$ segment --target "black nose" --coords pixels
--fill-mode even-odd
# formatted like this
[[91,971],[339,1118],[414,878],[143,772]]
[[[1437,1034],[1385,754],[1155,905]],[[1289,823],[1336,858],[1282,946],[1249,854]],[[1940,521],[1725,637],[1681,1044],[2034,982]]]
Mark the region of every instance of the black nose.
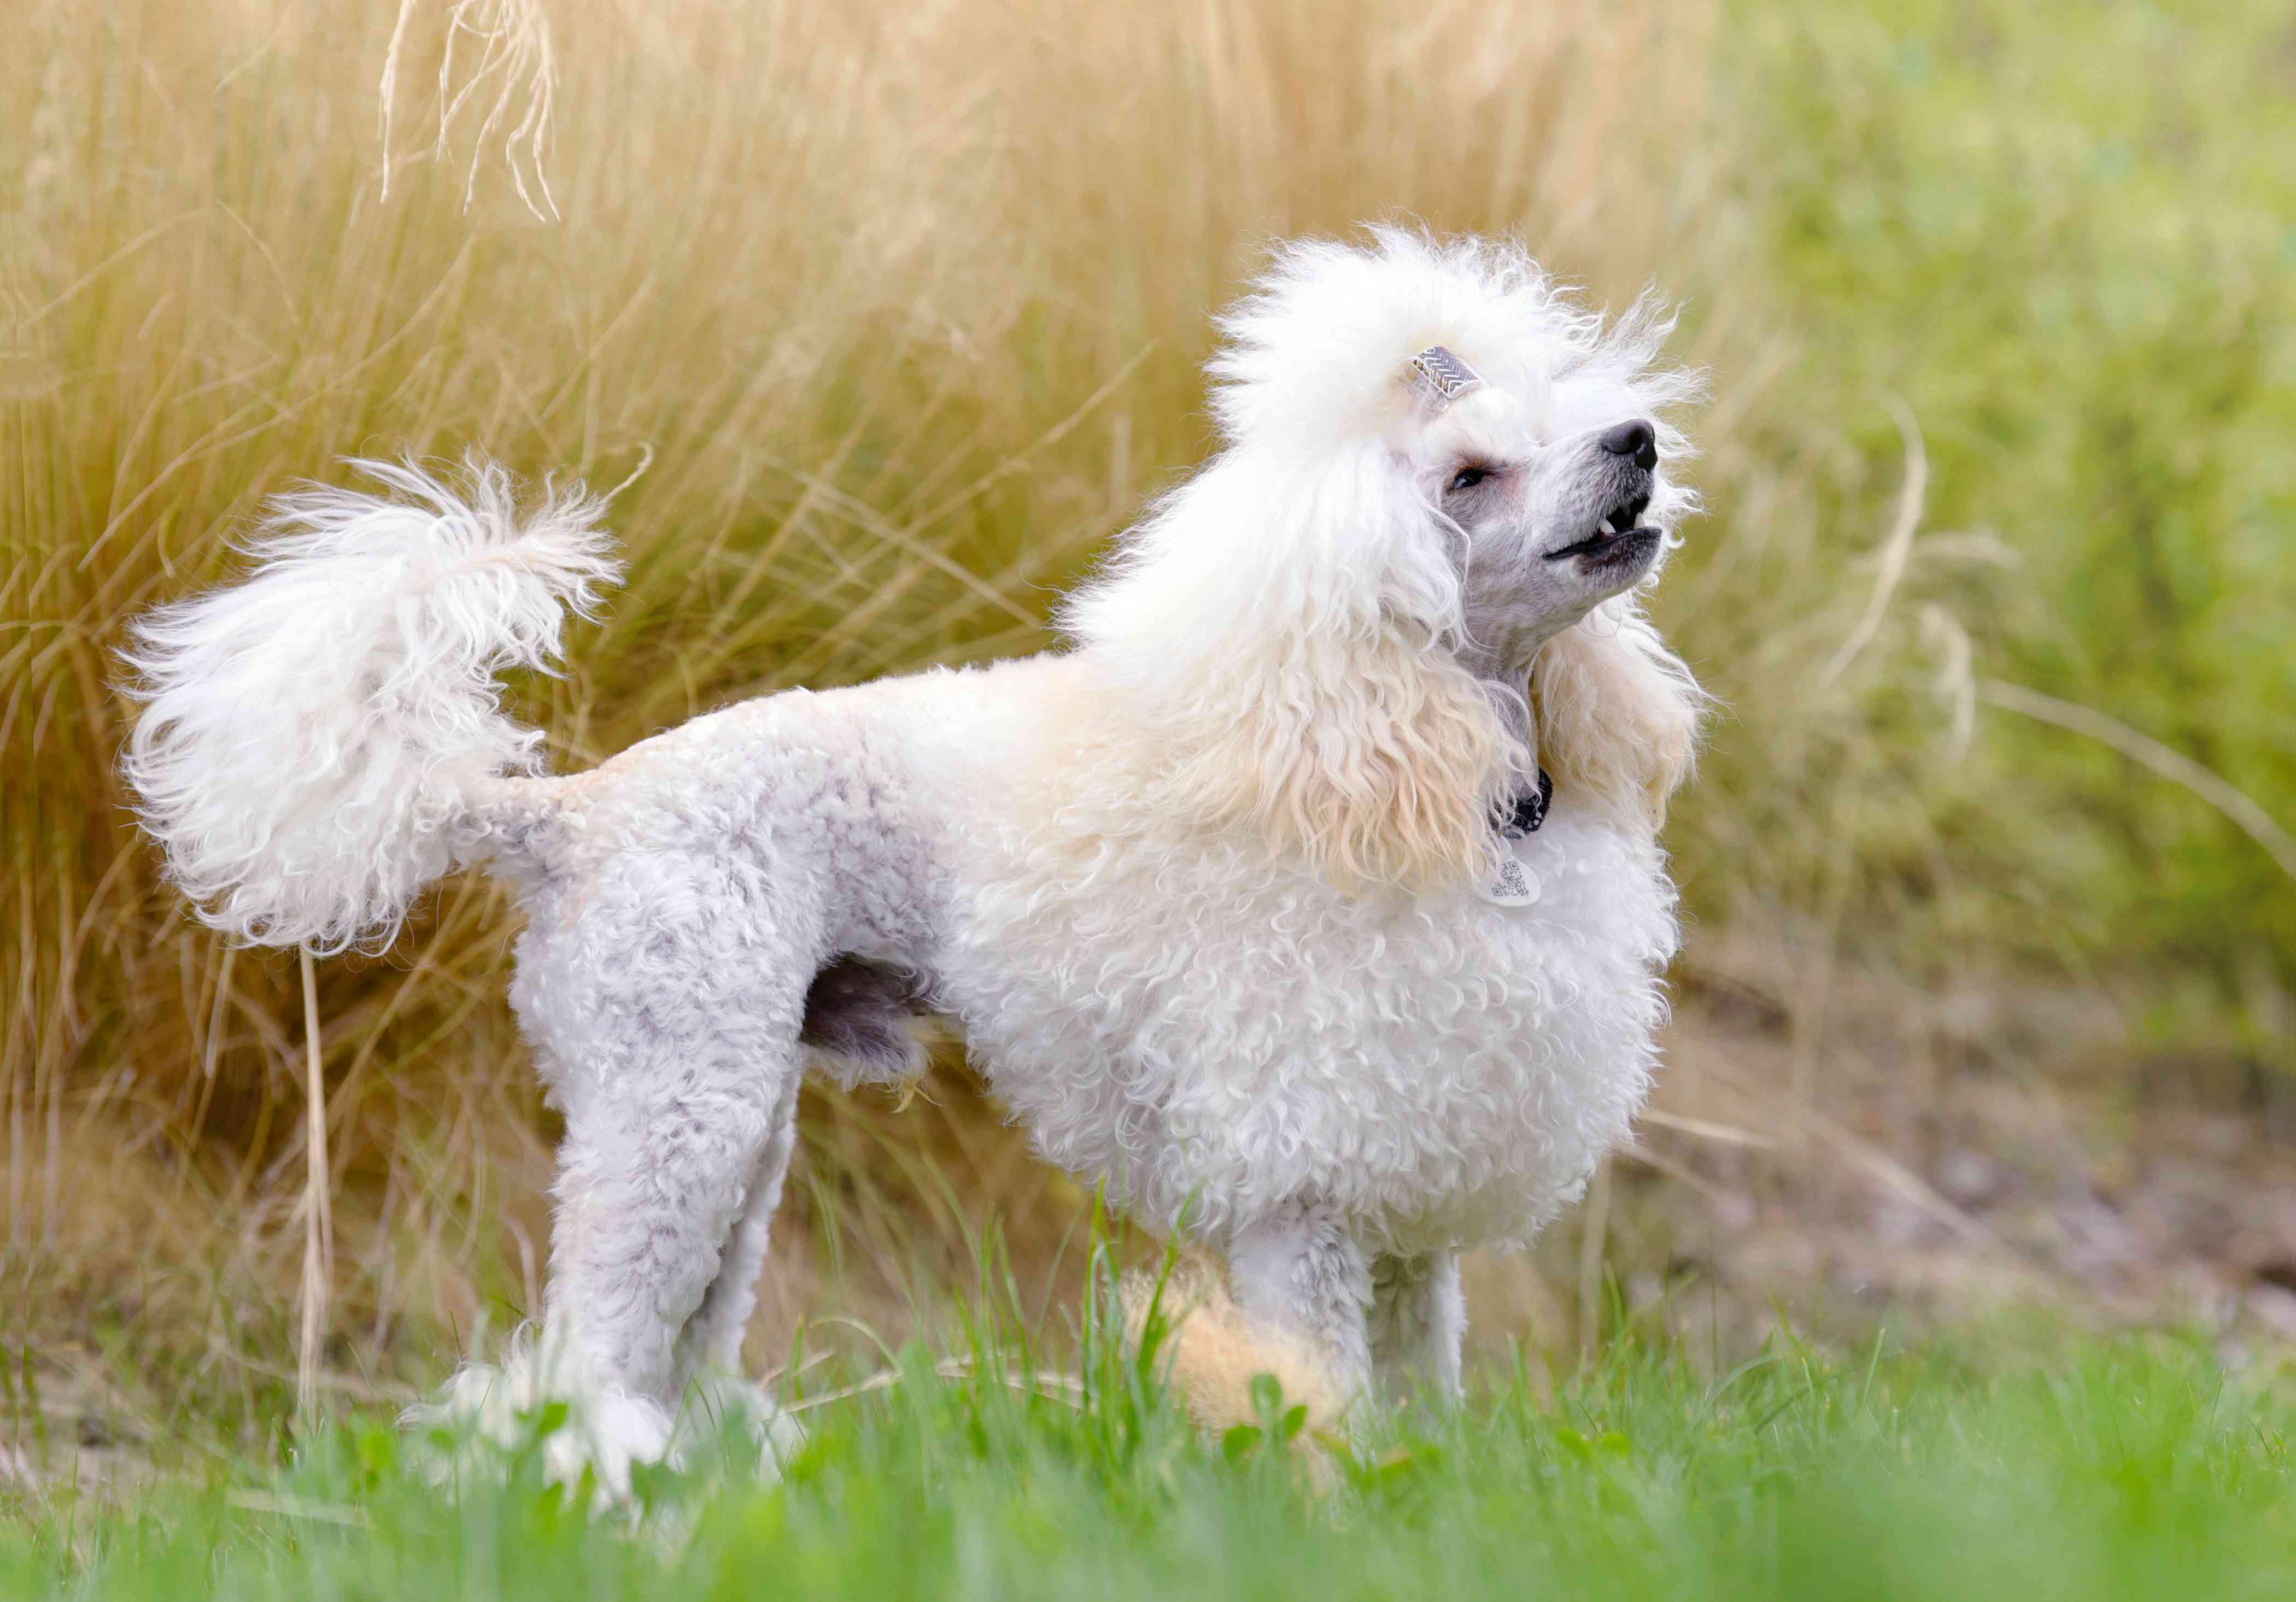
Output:
[[1602,450],[1613,454],[1631,457],[1636,466],[1647,471],[1654,469],[1658,460],[1653,427],[1648,421],[1636,419],[1615,426],[1600,437]]

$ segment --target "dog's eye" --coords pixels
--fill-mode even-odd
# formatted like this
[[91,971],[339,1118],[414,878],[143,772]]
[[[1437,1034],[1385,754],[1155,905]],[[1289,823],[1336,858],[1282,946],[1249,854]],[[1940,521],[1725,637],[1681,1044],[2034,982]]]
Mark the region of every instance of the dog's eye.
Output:
[[1474,487],[1490,476],[1488,468],[1470,466],[1460,470],[1449,483],[1447,491],[1456,493]]

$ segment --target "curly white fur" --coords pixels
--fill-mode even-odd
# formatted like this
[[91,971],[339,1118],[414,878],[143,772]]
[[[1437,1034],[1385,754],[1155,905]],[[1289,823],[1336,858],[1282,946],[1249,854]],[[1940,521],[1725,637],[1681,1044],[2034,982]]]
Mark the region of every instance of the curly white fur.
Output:
[[[552,655],[560,600],[582,608],[611,571],[579,494],[548,503],[513,528],[502,479],[481,469],[467,502],[412,469],[381,470],[397,503],[327,491],[289,503],[250,581],[162,613],[137,650],[148,707],[128,764],[177,880],[240,937],[330,946],[389,935],[419,885],[455,863],[489,863],[520,886],[527,917],[512,998],[567,1124],[545,1326],[554,1364],[514,1384],[600,1399],[619,1458],[665,1451],[672,1406],[695,1376],[734,1367],[788,1159],[806,1055],[849,1083],[913,1073],[906,1013],[947,1015],[1042,1151],[1162,1230],[1182,1226],[1226,1255],[1239,1315],[1308,1349],[1345,1392],[1410,1372],[1447,1394],[1458,1385],[1458,1250],[1528,1238],[1578,1193],[1645,1097],[1677,927],[1655,827],[1694,745],[1699,692],[1633,602],[1693,502],[1659,464],[1687,448],[1662,414],[1693,386],[1654,363],[1665,321],[1648,305],[1608,326],[1560,293],[1516,248],[1384,232],[1361,245],[1292,246],[1226,321],[1214,402],[1226,447],[1146,519],[1065,613],[1074,650],[1023,660],[751,701],[694,720],[578,776],[526,778],[533,741],[496,711],[491,672]],[[1409,385],[1404,364],[1438,343],[1483,375],[1483,387],[1439,409]],[[1491,819],[1543,764],[1556,784],[1545,828],[1509,840]],[[1479,893],[1506,853],[1539,891],[1531,904],[1496,905]]]
[[[588,1470],[603,1495],[616,1501],[628,1497],[634,1465],[664,1460],[683,1465],[716,1440],[743,1440],[760,1467],[775,1472],[803,1442],[799,1424],[754,1383],[725,1373],[699,1374],[688,1386],[675,1418],[657,1399],[636,1396],[599,1382],[583,1365],[528,1328],[513,1332],[500,1364],[466,1363],[442,1388],[437,1400],[406,1409],[401,1425],[413,1429],[443,1429],[447,1451],[425,1464],[441,1478],[455,1473],[488,1472],[495,1453],[537,1446],[548,1477],[573,1484]],[[547,1411],[554,1402],[572,1403],[554,1428]]]
[[387,944],[421,890],[454,865],[453,830],[480,778],[537,770],[541,737],[503,715],[495,678],[511,666],[545,667],[556,658],[565,606],[588,616],[620,570],[597,523],[603,504],[576,491],[521,522],[506,474],[474,460],[460,491],[412,464],[352,462],[400,498],[393,502],[320,486],[278,498],[250,552],[258,566],[247,582],[147,616],[137,626],[127,658],[144,710],[123,761],[148,829],[167,847],[169,872],[210,924],[241,939],[330,952],[359,944]]

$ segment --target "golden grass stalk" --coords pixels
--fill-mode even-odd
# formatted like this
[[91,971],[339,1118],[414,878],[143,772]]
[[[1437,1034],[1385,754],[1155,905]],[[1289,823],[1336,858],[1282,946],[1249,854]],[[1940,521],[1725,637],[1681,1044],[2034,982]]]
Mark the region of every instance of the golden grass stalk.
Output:
[[2019,685],[1988,678],[1976,683],[1975,695],[1981,702],[2093,739],[2200,797],[2256,841],[2292,879],[2296,879],[2296,838],[2251,797],[2208,768],[2137,730],[2095,709]]
[[317,1421],[317,1378],[321,1370],[332,1269],[332,1196],[328,1165],[324,1083],[323,1075],[319,1002],[315,961],[308,948],[298,952],[303,996],[306,1045],[307,1167],[302,1208],[306,1223],[297,1382],[298,1412],[307,1427]]

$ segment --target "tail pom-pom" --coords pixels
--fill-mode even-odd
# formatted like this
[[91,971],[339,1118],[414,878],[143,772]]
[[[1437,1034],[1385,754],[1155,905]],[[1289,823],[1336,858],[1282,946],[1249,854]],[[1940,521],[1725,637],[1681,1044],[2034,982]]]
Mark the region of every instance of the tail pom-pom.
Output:
[[548,672],[558,658],[566,611],[591,617],[619,573],[597,496],[545,485],[537,503],[521,513],[512,477],[475,454],[445,478],[414,462],[352,461],[383,493],[312,486],[278,498],[246,548],[254,566],[243,580],[151,613],[135,625],[124,655],[127,693],[144,706],[122,762],[145,827],[165,850],[168,872],[209,924],[243,941],[331,951],[389,944],[422,887],[451,869],[473,789],[494,777],[537,770],[542,737],[504,715],[496,675],[517,666]]

